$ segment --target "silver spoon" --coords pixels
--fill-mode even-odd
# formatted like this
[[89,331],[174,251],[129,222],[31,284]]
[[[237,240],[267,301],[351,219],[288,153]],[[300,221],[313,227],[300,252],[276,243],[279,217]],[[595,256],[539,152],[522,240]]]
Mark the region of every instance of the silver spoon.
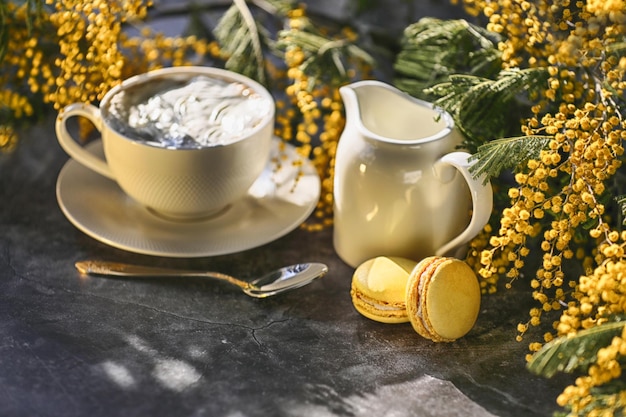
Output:
[[244,281],[223,273],[206,271],[182,270],[167,268],[143,266],[112,262],[87,260],[76,262],[75,266],[82,274],[106,276],[127,277],[190,277],[211,278],[225,281],[242,289],[247,295],[258,298],[263,298],[301,287],[326,274],[328,270],[326,265],[319,263],[302,263],[281,268],[251,282]]

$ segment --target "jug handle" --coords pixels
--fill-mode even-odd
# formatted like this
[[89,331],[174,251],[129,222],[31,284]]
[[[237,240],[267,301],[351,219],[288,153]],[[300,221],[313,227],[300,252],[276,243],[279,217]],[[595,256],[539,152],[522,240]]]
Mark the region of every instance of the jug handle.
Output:
[[467,243],[480,233],[489,220],[492,212],[493,204],[493,191],[490,183],[482,178],[474,178],[469,169],[472,164],[469,160],[471,154],[459,151],[447,154],[438,160],[434,166],[436,176],[444,183],[452,180],[456,171],[460,172],[467,184],[469,188],[472,199],[472,217],[466,229],[459,235],[441,247],[436,251],[436,255],[442,256]]

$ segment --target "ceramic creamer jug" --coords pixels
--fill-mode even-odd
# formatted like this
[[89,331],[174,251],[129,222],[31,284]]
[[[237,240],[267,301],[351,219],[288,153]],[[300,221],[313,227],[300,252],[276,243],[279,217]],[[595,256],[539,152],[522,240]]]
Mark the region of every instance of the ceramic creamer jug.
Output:
[[377,81],[361,81],[340,88],[340,92],[346,111],[346,125],[338,143],[335,162],[334,189],[334,224],[333,241],[336,252],[350,266],[355,267],[368,259],[378,256],[400,256],[417,261],[432,255],[462,256],[467,243],[481,231],[488,221],[492,208],[492,186],[482,178],[475,179],[469,171],[469,153],[457,150],[462,138],[449,114],[431,104],[414,98],[387,84]]

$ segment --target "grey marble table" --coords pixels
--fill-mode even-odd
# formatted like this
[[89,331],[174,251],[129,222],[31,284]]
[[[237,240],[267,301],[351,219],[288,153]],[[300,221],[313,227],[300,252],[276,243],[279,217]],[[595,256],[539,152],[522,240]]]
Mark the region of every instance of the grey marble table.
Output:
[[[20,147],[13,153],[0,156],[0,416],[230,416],[549,416],[556,408],[554,400],[567,381],[542,379],[529,374],[525,368],[526,344],[514,342],[516,322],[525,319],[531,296],[519,289],[484,297],[478,323],[469,335],[452,344],[435,344],[418,336],[408,324],[386,325],[363,318],[352,307],[349,291],[352,270],[333,253],[331,228],[317,234],[298,229],[271,243],[230,255],[188,259],[140,255],[107,246],[77,230],[61,213],[54,193],[58,173],[68,158],[55,141],[52,119],[21,132]],[[76,259],[95,258],[177,267],[219,270],[250,280],[256,273],[303,260],[322,261],[331,267],[327,276],[305,288],[270,299],[251,299],[229,286],[207,281],[129,281],[81,277],[73,267]]]

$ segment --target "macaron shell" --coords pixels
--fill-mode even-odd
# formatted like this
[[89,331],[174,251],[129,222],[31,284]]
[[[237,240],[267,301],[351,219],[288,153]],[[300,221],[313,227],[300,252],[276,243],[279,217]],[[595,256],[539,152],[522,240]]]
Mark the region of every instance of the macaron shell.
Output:
[[480,307],[480,287],[475,273],[466,263],[456,259],[449,259],[437,265],[429,281],[423,288],[422,308],[427,327],[429,327],[434,340],[453,341],[467,334],[473,327],[477,319]]
[[378,257],[366,261],[357,267],[353,275],[351,289],[352,302],[356,310],[365,317],[384,323],[404,323],[409,321],[406,310],[405,290],[407,281],[410,273],[417,262],[403,258],[393,257]]
[[433,256],[425,258],[419,262],[412,272],[407,283],[406,292],[406,302],[407,314],[414,330],[423,337],[433,340],[438,337],[432,334],[426,326],[426,322],[423,318],[423,308],[425,308],[425,299],[420,295],[424,288],[425,284],[438,264],[445,261],[445,259],[437,256]]
[[380,256],[366,261],[357,267],[354,273],[354,283],[363,293],[371,298],[394,304],[399,303],[405,304],[405,291],[406,285],[409,275],[417,263],[407,259],[395,257],[384,257]]

